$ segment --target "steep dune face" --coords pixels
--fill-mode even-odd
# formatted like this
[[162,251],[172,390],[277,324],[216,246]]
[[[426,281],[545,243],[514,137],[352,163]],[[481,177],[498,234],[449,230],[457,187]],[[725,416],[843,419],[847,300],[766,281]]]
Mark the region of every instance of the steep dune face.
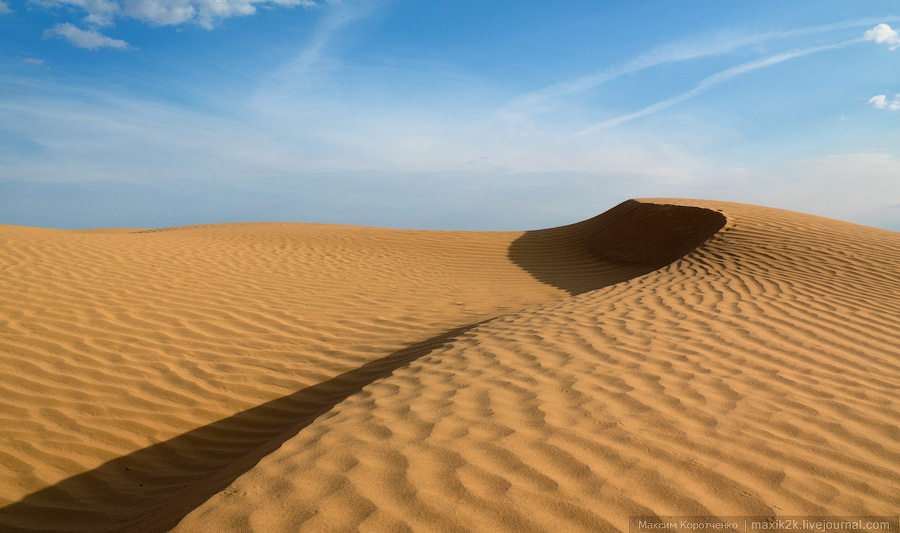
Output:
[[711,237],[725,225],[725,217],[716,211],[689,206],[648,203],[628,200],[589,220],[561,227],[526,232],[514,241],[509,249],[509,258],[541,281],[560,288],[572,294],[578,294],[623,281],[651,272],[680,258]]
[[76,232],[0,227],[0,420],[0,505],[0,530],[163,531],[177,524],[180,531],[340,531],[373,530],[497,531],[626,531],[629,515],[891,514],[900,506],[900,411],[895,397],[900,384],[900,234],[805,215],[730,203],[659,199],[626,202],[597,217],[571,226],[528,232],[426,232],[305,224],[231,224],[144,231]]
[[472,531],[627,531],[629,515],[891,515],[900,505],[900,357],[900,270],[900,234],[805,215],[737,204],[676,200],[648,200],[641,203],[676,203],[720,212],[728,221],[717,234],[680,260],[634,279],[502,316],[464,332],[459,338],[362,389],[317,420],[181,522],[178,530],[288,531],[361,530]]

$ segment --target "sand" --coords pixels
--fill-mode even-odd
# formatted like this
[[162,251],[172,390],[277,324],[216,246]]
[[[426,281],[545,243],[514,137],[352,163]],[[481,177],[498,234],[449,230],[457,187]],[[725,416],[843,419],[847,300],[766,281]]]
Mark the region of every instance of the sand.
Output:
[[628,201],[591,220],[559,228],[524,232],[442,232],[308,224],[226,224],[147,230],[65,231],[0,225],[0,478],[0,530],[79,531],[628,531],[629,516],[740,515],[898,515],[900,494],[900,234],[783,210],[722,202],[670,199]]

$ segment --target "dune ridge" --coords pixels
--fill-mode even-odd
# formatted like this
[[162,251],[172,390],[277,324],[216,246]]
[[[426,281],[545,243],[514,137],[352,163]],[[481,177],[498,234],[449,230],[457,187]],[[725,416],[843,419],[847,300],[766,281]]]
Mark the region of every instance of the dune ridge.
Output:
[[[212,225],[136,233],[3,229],[3,373],[0,415],[16,427],[0,441],[1,494],[8,495],[0,525],[27,530],[167,530],[189,510],[175,504],[219,492],[183,519],[177,529],[246,531],[401,530],[625,531],[629,514],[889,514],[898,508],[898,336],[900,235],[798,213],[720,202],[657,199],[629,201],[591,220],[565,227],[531,232],[424,232],[303,224]],[[295,396],[336,379],[329,392]],[[375,369],[352,375],[368,363]]]
[[[66,231],[6,226],[2,232],[3,349],[0,414],[9,430],[0,437],[0,497],[5,499],[0,522],[9,527],[72,531],[120,530],[132,524],[145,529],[158,519],[160,528],[209,496],[309,419],[325,410],[373,374],[359,371],[387,358],[396,359],[415,347],[508,311],[565,296],[566,291],[546,285],[510,259],[511,243],[528,235],[522,232],[423,232],[311,224],[223,224],[158,229]],[[614,264],[583,253],[579,239],[544,241],[517,247],[525,255],[565,258],[566,277],[585,291],[624,279],[647,268]]]
[[440,531],[628,531],[628,516],[743,515],[895,515],[900,502],[897,472],[900,459],[897,401],[900,335],[892,325],[900,312],[900,235],[795,213],[725,203],[692,201],[688,205],[721,211],[728,221],[721,231],[681,260],[631,280],[501,317],[470,330],[463,337],[366,388],[332,410],[186,518],[176,531],[207,527],[237,531],[283,530]]

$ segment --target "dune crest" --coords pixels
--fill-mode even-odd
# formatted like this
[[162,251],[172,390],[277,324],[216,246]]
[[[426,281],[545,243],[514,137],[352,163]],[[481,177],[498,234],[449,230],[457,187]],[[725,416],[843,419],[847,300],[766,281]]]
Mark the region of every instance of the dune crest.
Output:
[[[312,224],[221,224],[157,229],[69,231],[7,226],[0,231],[3,337],[0,413],[9,429],[0,436],[0,525],[45,530],[96,531],[99,523],[112,532],[133,525],[164,529],[226,485],[308,422],[368,382],[477,323],[513,311],[566,296],[566,291],[547,285],[510,259],[512,242],[527,239],[528,232],[429,232]],[[580,256],[563,276],[588,291],[636,275],[635,266],[614,264],[569,248]]]
[[721,212],[729,221],[719,232],[683,259],[631,280],[503,316],[472,329],[462,337],[365,388],[314,423],[181,522],[177,532],[207,527],[237,531],[289,530],[542,531],[627,531],[629,515],[892,515],[900,504],[900,441],[897,391],[900,386],[899,332],[893,325],[900,316],[900,234],[805,215],[736,204],[661,199],[644,202],[677,203]]
[[571,226],[528,232],[428,232],[307,224],[227,224],[127,233],[0,228],[2,272],[0,415],[12,430],[0,437],[0,524],[12,530],[123,531],[204,531],[432,530],[437,531],[627,531],[628,515],[755,514],[891,514],[899,506],[900,414],[895,396],[899,386],[900,234],[806,215],[724,202],[654,199],[626,202],[597,217]]
[[718,211],[690,206],[651,203],[628,200],[593,218],[567,226],[526,232],[513,242],[509,249],[509,258],[538,279],[573,294],[578,294],[623,281],[648,273],[681,258],[711,237],[725,225],[726,218]]

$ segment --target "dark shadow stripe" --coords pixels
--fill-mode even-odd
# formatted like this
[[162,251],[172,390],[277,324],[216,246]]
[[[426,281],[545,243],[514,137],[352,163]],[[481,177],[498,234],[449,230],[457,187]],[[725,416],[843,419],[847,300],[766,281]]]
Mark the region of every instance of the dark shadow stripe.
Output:
[[323,382],[119,458],[110,461],[92,470],[69,478],[0,509],[0,531],[160,532],[169,530],[191,511],[225,488],[317,418],[365,386],[453,341],[484,321],[448,331]]
[[[337,404],[369,384],[459,338],[488,320],[460,327],[415,344],[326,381],[113,460],[87,472],[73,476],[0,509],[0,531],[167,532],[183,518]],[[536,278],[576,295],[640,276],[675,261],[704,242],[724,226],[725,218],[720,213],[700,208],[642,203],[630,200],[590,220],[563,227],[527,232],[513,243],[508,252],[509,258]]]

